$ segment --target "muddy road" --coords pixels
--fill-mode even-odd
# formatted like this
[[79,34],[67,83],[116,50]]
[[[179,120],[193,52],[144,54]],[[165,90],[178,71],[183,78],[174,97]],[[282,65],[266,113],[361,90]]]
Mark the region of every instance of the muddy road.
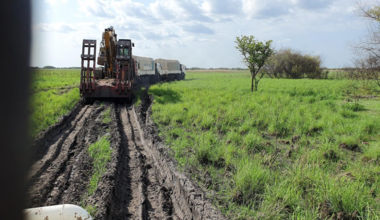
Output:
[[[168,151],[158,137],[154,125],[149,116],[151,101],[146,96],[141,107],[135,109],[133,105],[108,102],[104,103],[96,102],[92,105],[83,106],[78,104],[70,114],[65,116],[56,124],[41,134],[35,142],[34,146],[36,152],[33,158],[34,163],[30,170],[28,178],[30,185],[28,193],[28,208],[64,204],[75,204],[87,209],[95,219],[223,219],[222,215],[217,211],[205,197],[201,189],[184,175],[177,171],[175,162],[169,155]],[[94,177],[98,169],[97,162],[89,152],[89,147],[103,138],[108,140],[111,154],[109,159],[99,175],[98,181],[94,184]]]

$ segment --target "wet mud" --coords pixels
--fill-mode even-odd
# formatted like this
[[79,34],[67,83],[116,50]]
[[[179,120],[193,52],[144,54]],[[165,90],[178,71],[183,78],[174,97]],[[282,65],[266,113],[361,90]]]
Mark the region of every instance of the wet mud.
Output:
[[[94,219],[224,219],[220,212],[207,199],[204,192],[193,182],[177,170],[176,162],[170,157],[169,151],[158,136],[158,129],[150,118],[152,98],[146,94],[142,94],[142,104],[135,108],[132,104],[105,102],[96,102],[92,105],[77,105],[70,114],[63,116],[58,123],[40,134],[33,146],[35,153],[32,158],[33,162],[29,172],[28,208],[62,204],[73,204],[81,206],[90,211]],[[89,146],[103,137],[108,137],[112,151],[110,161],[106,164],[105,171],[101,176],[94,192],[89,195],[90,180],[94,173],[94,162],[89,153]],[[104,120],[106,110],[110,112],[110,123]]]

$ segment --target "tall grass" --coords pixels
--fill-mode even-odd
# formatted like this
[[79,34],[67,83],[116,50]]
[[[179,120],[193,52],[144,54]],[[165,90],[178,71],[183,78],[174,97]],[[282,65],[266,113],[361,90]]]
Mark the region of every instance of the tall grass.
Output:
[[32,95],[31,114],[31,125],[30,132],[33,138],[41,131],[46,129],[57,122],[61,116],[66,114],[70,112],[75,105],[79,100],[79,89],[75,88],[66,93],[62,94],[58,94],[57,91],[53,90],[39,92]]
[[224,213],[235,219],[257,218],[266,219],[306,219],[327,218],[336,215],[359,216],[363,219],[380,217],[379,187],[380,181],[378,164],[380,156],[378,138],[380,131],[379,103],[375,100],[362,101],[358,104],[345,101],[343,91],[347,84],[347,80],[314,80],[262,79],[257,93],[249,92],[249,73],[239,73],[188,73],[187,80],[157,85],[150,88],[149,92],[154,95],[153,118],[181,166],[192,170],[192,175],[207,189],[216,191],[215,201]]
[[[71,88],[79,85],[79,70],[68,70],[64,69],[60,70],[34,70],[33,74],[31,105],[30,107],[31,111],[31,122],[30,133],[32,137],[34,137],[43,130],[56,123],[62,115],[69,113],[79,100],[79,88]],[[66,87],[65,90],[60,89]]]

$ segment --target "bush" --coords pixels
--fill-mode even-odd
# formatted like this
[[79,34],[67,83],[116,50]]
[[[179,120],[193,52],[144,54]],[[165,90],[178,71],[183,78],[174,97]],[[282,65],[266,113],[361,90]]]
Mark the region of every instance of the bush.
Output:
[[355,68],[345,68],[344,70],[346,73],[348,78],[352,80],[351,84],[355,85],[357,91],[351,91],[351,93],[358,92],[364,94],[377,93],[380,86],[380,62],[378,58],[373,55],[368,55],[363,57],[359,57],[354,60]]
[[322,79],[326,79],[329,71],[325,70],[321,66],[321,58],[318,56],[313,56],[289,49],[284,49],[277,51],[274,55],[270,57],[263,69],[270,77],[275,78],[287,78],[296,79],[303,78]]
[[55,69],[57,67],[51,66],[44,66],[43,69]]

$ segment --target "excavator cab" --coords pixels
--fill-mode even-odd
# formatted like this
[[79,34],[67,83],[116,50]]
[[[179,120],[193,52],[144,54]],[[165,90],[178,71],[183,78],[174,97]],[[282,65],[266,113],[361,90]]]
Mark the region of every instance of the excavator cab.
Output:
[[132,48],[134,45],[131,41],[130,39],[119,39],[116,44],[116,90],[120,93],[126,93],[131,94],[132,88],[134,83],[135,73],[134,62],[132,58]]
[[117,41],[117,45],[116,60],[119,61],[127,61],[131,60],[132,56],[132,47],[135,45],[130,41],[132,40],[123,39],[119,39],[121,40]]
[[128,56],[129,52],[128,54],[128,48],[119,48],[119,55],[124,56]]

